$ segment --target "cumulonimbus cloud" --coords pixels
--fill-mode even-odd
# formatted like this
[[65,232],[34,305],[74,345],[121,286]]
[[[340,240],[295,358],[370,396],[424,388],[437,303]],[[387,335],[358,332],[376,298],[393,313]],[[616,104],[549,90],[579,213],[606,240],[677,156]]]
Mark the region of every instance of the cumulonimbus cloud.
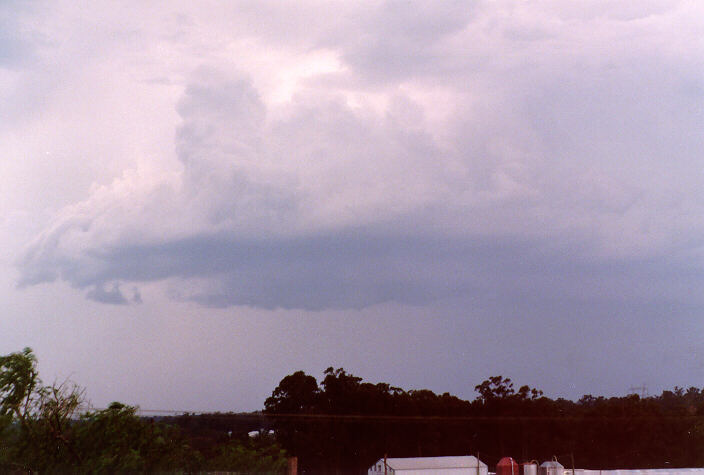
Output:
[[[644,49],[636,38],[650,29],[627,15],[613,19],[594,15],[566,27],[564,15],[525,15],[525,22],[491,30],[489,20],[502,15],[485,6],[459,16],[440,12],[388,30],[379,21],[364,21],[364,41],[356,42],[328,32],[316,39],[322,47],[338,51],[344,66],[336,73],[307,78],[286,103],[266,103],[251,76],[225,68],[200,68],[190,77],[176,106],[181,122],[175,133],[178,180],[161,181],[128,171],[111,185],[97,188],[88,199],[62,210],[19,260],[21,286],[60,279],[87,291],[86,297],[106,303],[126,303],[120,284],[167,281],[172,296],[215,306],[244,305],[311,309],[361,307],[390,300],[413,303],[480,292],[531,292],[538,284],[577,293],[586,280],[557,284],[562,277],[594,272],[593,262],[618,263],[616,275],[643,259],[672,276],[680,266],[666,257],[694,255],[704,234],[699,218],[704,202],[693,194],[702,172],[695,162],[703,119],[691,109],[691,101],[702,98],[697,75],[690,62],[664,49]],[[582,37],[581,21],[625,40],[623,48],[600,57],[603,39]],[[410,54],[397,64],[383,60],[390,55],[398,60],[403,50]],[[468,46],[461,41],[483,37],[487,43]],[[445,107],[431,104],[436,97],[446,97]],[[615,32],[626,24],[632,37]],[[494,278],[497,268],[512,278]],[[569,49],[579,39],[581,49]]]

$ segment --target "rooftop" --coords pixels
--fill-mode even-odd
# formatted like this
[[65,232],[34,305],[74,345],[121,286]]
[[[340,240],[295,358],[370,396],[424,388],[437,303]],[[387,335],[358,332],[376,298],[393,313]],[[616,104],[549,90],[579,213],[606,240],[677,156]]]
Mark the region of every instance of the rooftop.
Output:
[[[473,456],[443,456],[441,457],[425,457],[403,458],[387,458],[386,462],[388,466],[395,470],[422,469],[457,468],[468,468],[477,467],[477,458]],[[480,467],[487,467],[481,460],[479,463]]]

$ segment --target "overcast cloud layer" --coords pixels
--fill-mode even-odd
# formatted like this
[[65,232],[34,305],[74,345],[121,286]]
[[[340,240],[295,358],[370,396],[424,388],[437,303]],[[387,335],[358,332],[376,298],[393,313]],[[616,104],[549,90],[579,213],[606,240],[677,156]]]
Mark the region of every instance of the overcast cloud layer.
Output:
[[498,316],[526,319],[539,328],[561,316],[576,323],[583,308],[594,320],[641,311],[643,325],[655,333],[654,319],[702,316],[703,298],[704,184],[704,9],[699,2],[507,1],[490,2],[188,2],[160,5],[58,2],[4,3],[0,8],[0,139],[4,144],[0,170],[1,239],[4,259],[15,268],[19,292],[64,282],[95,302],[133,307],[162,297],[177,306],[324,311],[356,311],[385,304],[430,308],[469,302]]

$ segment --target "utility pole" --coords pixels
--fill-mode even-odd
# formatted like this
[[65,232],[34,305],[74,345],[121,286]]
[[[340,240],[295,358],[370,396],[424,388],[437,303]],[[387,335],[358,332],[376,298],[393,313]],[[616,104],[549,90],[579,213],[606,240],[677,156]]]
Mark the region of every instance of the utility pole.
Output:
[[288,458],[287,463],[287,471],[288,475],[297,475],[298,471],[297,470],[298,460],[296,456]]

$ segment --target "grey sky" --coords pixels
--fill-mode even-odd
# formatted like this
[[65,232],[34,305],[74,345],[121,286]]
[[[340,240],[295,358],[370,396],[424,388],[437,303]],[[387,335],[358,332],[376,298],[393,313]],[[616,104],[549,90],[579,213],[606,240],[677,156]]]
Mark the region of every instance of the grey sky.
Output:
[[501,374],[544,389],[549,395],[620,394],[633,384],[647,382],[654,392],[677,385],[701,385],[704,364],[698,362],[704,348],[693,336],[701,333],[704,235],[703,150],[704,108],[704,12],[697,2],[533,2],[242,2],[223,4],[177,2],[161,5],[55,2],[0,5],[0,140],[4,144],[0,167],[0,298],[7,303],[0,346],[3,353],[33,345],[49,378],[72,376],[99,405],[116,399],[151,407],[195,409],[257,409],[281,377],[302,368],[318,376],[327,365],[341,366],[368,379],[473,397],[472,387],[490,375]]

